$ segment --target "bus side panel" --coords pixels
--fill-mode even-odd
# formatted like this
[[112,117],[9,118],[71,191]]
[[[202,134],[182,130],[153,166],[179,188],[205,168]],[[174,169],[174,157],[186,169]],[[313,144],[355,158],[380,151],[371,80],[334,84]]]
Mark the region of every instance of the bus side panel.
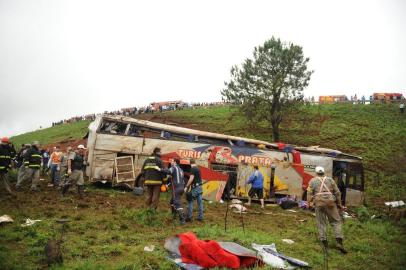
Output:
[[98,134],[97,139],[95,145],[95,150],[102,150],[114,152],[126,153],[133,154],[142,152],[143,143],[144,139],[141,137],[134,137],[114,135],[104,134]]

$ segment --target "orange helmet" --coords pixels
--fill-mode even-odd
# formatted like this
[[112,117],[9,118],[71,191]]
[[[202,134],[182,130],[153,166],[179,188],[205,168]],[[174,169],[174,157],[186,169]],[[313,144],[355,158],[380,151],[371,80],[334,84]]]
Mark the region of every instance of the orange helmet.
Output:
[[161,192],[166,192],[167,190],[167,189],[166,185],[161,185]]
[[8,137],[2,137],[1,140],[2,143],[9,143],[10,141]]

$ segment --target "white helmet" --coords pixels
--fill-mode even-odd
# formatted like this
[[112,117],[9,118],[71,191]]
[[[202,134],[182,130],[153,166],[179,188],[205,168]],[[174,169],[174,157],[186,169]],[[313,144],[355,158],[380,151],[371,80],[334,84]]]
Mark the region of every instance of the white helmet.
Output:
[[317,174],[324,174],[325,171],[324,168],[320,166],[316,166],[315,171]]
[[84,145],[81,144],[77,146],[77,149],[85,149]]

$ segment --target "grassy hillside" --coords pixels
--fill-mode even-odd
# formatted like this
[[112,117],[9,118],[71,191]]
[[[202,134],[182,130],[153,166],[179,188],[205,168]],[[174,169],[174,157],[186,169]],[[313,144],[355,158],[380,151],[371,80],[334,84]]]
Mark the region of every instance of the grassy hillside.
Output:
[[31,132],[12,137],[11,139],[15,146],[18,147],[24,143],[31,143],[35,140],[41,141],[39,142],[44,145],[63,141],[81,139],[87,133],[87,129],[90,121],[80,121],[75,123],[60,125]]

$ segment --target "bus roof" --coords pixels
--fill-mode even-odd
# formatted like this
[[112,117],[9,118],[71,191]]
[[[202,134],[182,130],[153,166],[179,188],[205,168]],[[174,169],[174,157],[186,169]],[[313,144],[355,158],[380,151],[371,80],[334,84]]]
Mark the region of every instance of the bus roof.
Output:
[[[109,115],[105,114],[97,117],[107,120],[122,122],[133,123],[142,126],[161,130],[181,134],[188,135],[192,135],[230,141],[242,141],[249,144],[253,144],[258,146],[262,145],[269,149],[281,150],[279,149],[280,144],[276,143],[272,143],[260,140],[252,139],[241,137],[222,134],[210,132],[203,131],[171,125],[148,121],[120,115]],[[338,150],[324,148],[317,146],[311,146],[305,147],[288,144],[288,145],[299,151],[306,153],[320,154],[340,158],[346,158],[362,160],[361,157],[344,153]]]

